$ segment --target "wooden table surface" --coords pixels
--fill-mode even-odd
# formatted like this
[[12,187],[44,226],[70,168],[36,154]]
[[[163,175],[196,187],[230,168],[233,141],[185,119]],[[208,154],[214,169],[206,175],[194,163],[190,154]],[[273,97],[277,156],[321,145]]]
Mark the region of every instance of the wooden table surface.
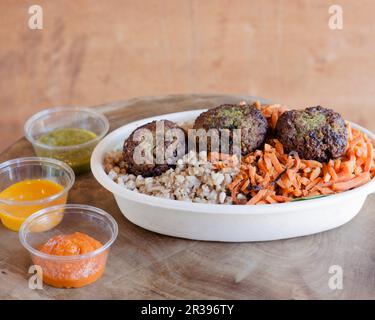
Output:
[[[57,289],[46,286],[40,290],[31,290],[28,286],[28,268],[32,264],[28,254],[18,241],[18,234],[0,226],[0,299],[175,299],[261,299],[265,298],[282,299],[298,299],[375,298],[375,196],[370,196],[358,216],[344,226],[327,232],[305,237],[269,242],[247,243],[228,243],[193,241],[164,236],[141,229],[124,218],[118,208],[111,194],[100,186],[90,173],[78,177],[74,186],[70,193],[69,202],[88,204],[101,208],[112,214],[119,224],[119,236],[112,248],[104,276],[96,283],[81,289]],[[237,102],[251,97],[208,95],[180,95],[174,96],[135,99],[94,107],[106,114],[110,120],[112,129],[134,120],[149,116],[171,112],[208,107],[227,102]],[[31,146],[24,138],[0,155],[0,162],[13,158],[34,155]],[[333,264],[340,266],[343,271],[343,290],[333,290],[329,288],[330,268]]]

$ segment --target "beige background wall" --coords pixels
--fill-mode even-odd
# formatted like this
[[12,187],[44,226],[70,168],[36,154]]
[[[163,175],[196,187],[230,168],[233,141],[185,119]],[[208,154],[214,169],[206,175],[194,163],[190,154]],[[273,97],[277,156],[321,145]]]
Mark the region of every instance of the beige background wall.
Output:
[[[0,0],[0,151],[22,135],[22,127],[26,118],[37,111],[53,105],[92,105],[139,96],[179,93],[240,93],[258,95],[292,106],[306,106],[320,104],[338,109],[349,119],[375,129],[373,98],[375,91],[375,20],[372,16],[375,11],[375,0],[342,0],[338,1],[310,0],[265,0],[259,1],[241,0],[68,0]],[[344,11],[344,29],[339,31],[328,29],[328,7],[333,3],[341,4]],[[27,28],[28,8],[32,4],[40,4],[44,10],[44,29],[35,31]]]

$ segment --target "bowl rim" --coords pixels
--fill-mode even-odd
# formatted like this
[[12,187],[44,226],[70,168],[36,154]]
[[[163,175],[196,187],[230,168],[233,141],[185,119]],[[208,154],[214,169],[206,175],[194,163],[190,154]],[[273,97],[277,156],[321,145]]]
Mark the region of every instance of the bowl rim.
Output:
[[[338,203],[345,197],[367,196],[369,194],[375,192],[375,178],[363,185],[354,189],[324,197],[302,201],[252,206],[248,205],[236,205],[212,204],[188,202],[161,198],[132,191],[127,189],[110,179],[103,169],[103,160],[105,152],[111,151],[106,149],[107,144],[113,145],[116,140],[123,141],[124,139],[122,132],[126,131],[130,131],[132,127],[137,127],[148,122],[155,120],[161,120],[170,117],[173,122],[173,117],[184,116],[195,116],[208,109],[193,110],[166,114],[150,117],[125,124],[112,132],[103,139],[95,148],[92,154],[90,163],[92,172],[96,180],[106,189],[112,193],[117,197],[150,206],[181,211],[187,211],[199,213],[232,215],[235,214],[271,214],[299,210],[307,208],[317,208],[324,204]],[[375,142],[375,135],[368,130],[354,123],[349,122],[352,126],[368,135]]]
[[[55,107],[42,110],[36,113],[29,118],[27,120],[24,125],[24,134],[26,139],[35,146],[46,149],[51,150],[61,151],[65,151],[83,148],[92,145],[99,141],[108,133],[110,126],[107,117],[103,114],[92,109],[86,107],[72,106],[59,106]],[[50,114],[62,112],[68,112],[85,112],[90,114],[101,120],[104,124],[104,128],[102,132],[94,138],[84,143],[68,146],[52,146],[42,143],[35,139],[33,137],[29,132],[30,128],[35,121],[43,118]]]
[[[68,193],[74,184],[75,180],[75,175],[73,169],[67,164],[59,160],[51,158],[39,157],[20,157],[22,158],[17,158],[6,161],[0,164],[0,172],[4,170],[8,167],[14,164],[33,164],[46,165],[51,164],[55,165],[60,168],[58,169],[66,172],[70,178],[68,184],[59,192],[51,196],[37,200],[24,201],[12,200],[4,199],[0,197],[0,203],[5,204],[11,206],[24,206],[41,205],[50,202],[59,198],[65,194]],[[12,215],[11,214],[4,212],[8,215]],[[19,182],[23,181],[28,179],[24,179]],[[45,180],[51,180],[46,178]]]
[[[118,235],[118,225],[116,221],[112,215],[101,209],[93,206],[88,205],[76,204],[63,204],[45,208],[40,210],[33,214],[28,217],[22,224],[19,231],[19,239],[21,243],[29,252],[31,254],[44,259],[60,261],[69,261],[85,259],[91,258],[103,252],[109,248],[113,244],[116,239]],[[71,256],[60,256],[44,253],[32,247],[26,240],[25,234],[27,226],[35,219],[41,216],[55,211],[62,210],[62,208],[65,212],[65,209],[84,210],[91,213],[95,215],[99,215],[108,219],[109,223],[112,227],[112,235],[110,239],[104,244],[99,248],[93,251],[83,254]]]

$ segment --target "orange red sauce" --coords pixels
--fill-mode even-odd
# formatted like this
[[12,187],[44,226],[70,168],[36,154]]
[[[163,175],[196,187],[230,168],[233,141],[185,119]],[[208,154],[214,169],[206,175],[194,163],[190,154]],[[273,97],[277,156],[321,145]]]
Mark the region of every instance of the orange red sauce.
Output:
[[[43,281],[46,283],[55,287],[66,288],[78,288],[93,283],[101,277],[104,271],[107,255],[107,250],[106,250],[92,257],[74,260],[56,260],[38,257],[33,257],[34,263],[40,265],[43,271]],[[96,250],[102,247],[102,243],[84,233],[77,232],[67,235],[58,235],[53,237],[40,247],[39,251],[50,255],[59,256],[64,256],[68,257],[82,255]]]

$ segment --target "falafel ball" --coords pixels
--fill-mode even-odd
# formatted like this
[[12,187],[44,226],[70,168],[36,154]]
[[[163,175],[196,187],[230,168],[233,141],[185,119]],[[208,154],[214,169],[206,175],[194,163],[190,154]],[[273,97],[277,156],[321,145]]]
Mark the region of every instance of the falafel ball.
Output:
[[275,132],[276,136],[283,145],[286,152],[296,151],[300,158],[316,160],[322,162],[326,162],[332,159],[342,156],[347,145],[348,133],[345,121],[340,114],[332,110],[319,106],[306,108],[305,110],[293,110],[284,112],[279,118],[276,127]]
[[[186,153],[187,144],[186,141],[186,134],[185,130],[172,121],[164,120],[150,122],[135,129],[125,141],[123,148],[123,158],[126,165],[127,172],[136,175],[141,175],[145,177],[157,176],[166,171],[174,165],[173,160],[178,160],[172,158],[179,156],[178,152]],[[172,133],[172,137],[170,134],[176,128],[178,135]],[[161,130],[164,126],[164,130],[159,131],[159,127]],[[144,128],[149,131],[143,131]],[[161,140],[165,143],[160,143]]]
[[[233,132],[236,128],[241,130],[241,153],[244,155],[261,147],[265,141],[268,128],[268,123],[262,112],[253,105],[243,104],[223,104],[200,114],[195,121],[194,125],[194,129],[203,129],[207,131],[211,129],[229,129],[229,140],[230,148],[229,153],[233,152],[232,148],[233,140]],[[211,151],[211,146],[208,139],[207,148],[207,152]],[[222,149],[221,152],[226,153]]]

